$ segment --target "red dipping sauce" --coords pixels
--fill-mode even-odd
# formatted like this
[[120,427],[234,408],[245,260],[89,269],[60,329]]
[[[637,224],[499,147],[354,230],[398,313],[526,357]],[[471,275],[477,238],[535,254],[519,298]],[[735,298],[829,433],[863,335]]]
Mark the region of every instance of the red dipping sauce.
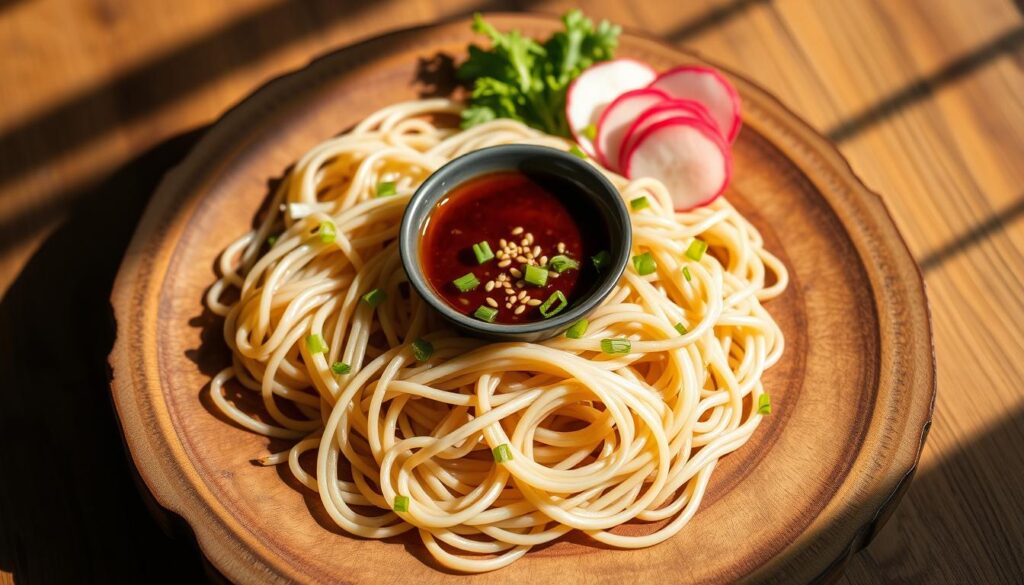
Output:
[[[524,323],[545,320],[540,306],[559,290],[568,302],[557,314],[567,312],[576,301],[589,293],[596,282],[598,273],[591,260],[593,256],[608,248],[604,221],[571,183],[553,178],[532,177],[516,171],[486,174],[459,185],[439,201],[424,225],[420,245],[420,257],[426,279],[442,299],[456,311],[473,317],[480,306],[497,311],[492,322],[510,324]],[[525,265],[548,269],[546,283],[538,286],[525,281]],[[577,268],[556,272],[551,264],[554,256],[564,256],[578,263]],[[473,246],[486,241],[495,257],[481,264],[474,253]],[[474,290],[461,291],[453,281],[471,273],[480,283]],[[557,299],[545,310],[550,311],[561,304]]]

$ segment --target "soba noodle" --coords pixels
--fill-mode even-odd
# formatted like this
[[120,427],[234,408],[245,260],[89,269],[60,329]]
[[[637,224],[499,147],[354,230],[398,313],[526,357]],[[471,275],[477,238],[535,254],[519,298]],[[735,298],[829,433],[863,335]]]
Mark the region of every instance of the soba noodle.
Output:
[[[384,538],[416,529],[430,554],[449,568],[476,573],[505,567],[532,548],[576,529],[603,543],[622,548],[648,547],[675,535],[695,514],[718,460],[743,445],[758,426],[763,373],[783,352],[783,336],[761,302],[781,294],[788,282],[784,265],[763,248],[761,236],[724,198],[691,212],[674,213],[669,194],[658,181],[607,175],[627,201],[646,194],[651,207],[633,213],[634,253],[651,252],[658,271],[642,277],[629,267],[611,296],[591,316],[583,338],[556,337],[541,343],[489,343],[455,334],[408,287],[395,240],[405,205],[419,183],[448,160],[484,146],[525,142],[568,150],[571,144],[509,120],[497,120],[463,131],[431,122],[460,111],[459,103],[436,99],[397,104],[372,114],[350,132],[314,147],[287,173],[259,227],[228,246],[219,261],[221,276],[208,291],[207,306],[225,318],[224,335],[234,362],[211,380],[213,402],[236,423],[264,436],[296,441],[290,449],[261,459],[267,465],[286,464],[297,480],[318,493],[329,516],[345,531],[365,538]],[[249,415],[226,397],[225,384],[232,379],[261,397],[265,412]],[[601,339],[630,338],[629,355],[601,353]],[[417,362],[409,345],[418,338],[428,340],[435,350],[427,362]],[[697,236],[709,244],[708,253],[695,262],[684,253]],[[337,239],[325,244],[314,233],[323,220],[335,223]],[[388,299],[374,309],[359,298],[378,287]],[[304,338],[321,334],[328,351],[311,355]],[[375,187],[381,181],[396,182],[397,195],[376,198]],[[626,535],[612,529],[627,522],[649,527],[642,535]],[[508,444],[513,459],[498,464],[491,449]],[[316,451],[315,474],[302,468],[300,454]],[[351,365],[350,373],[338,375],[330,367],[337,361]],[[408,498],[408,511],[392,511],[398,495]],[[267,252],[267,238],[279,234]]]

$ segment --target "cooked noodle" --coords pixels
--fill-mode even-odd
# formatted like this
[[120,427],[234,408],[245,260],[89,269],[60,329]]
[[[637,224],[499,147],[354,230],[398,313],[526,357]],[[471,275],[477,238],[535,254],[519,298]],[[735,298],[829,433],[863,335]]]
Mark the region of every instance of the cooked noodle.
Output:
[[[724,198],[688,213],[673,213],[670,196],[658,181],[607,175],[626,201],[646,194],[651,207],[633,214],[634,253],[651,251],[658,271],[642,277],[629,267],[614,291],[592,315],[583,339],[559,336],[541,343],[489,343],[455,334],[410,290],[400,263],[396,236],[405,205],[419,183],[448,160],[484,146],[524,142],[568,150],[570,143],[509,120],[497,120],[463,131],[432,123],[461,109],[457,102],[437,99],[397,104],[374,113],[348,133],[316,146],[299,160],[276,191],[265,220],[225,249],[218,265],[222,276],[209,290],[207,306],[225,318],[224,335],[234,362],[211,381],[213,402],[234,422],[259,434],[296,441],[290,450],[264,457],[264,464],[287,464],[297,480],[318,493],[329,516],[345,531],[366,538],[386,538],[415,528],[432,556],[450,568],[470,572],[493,571],[575,528],[614,548],[648,547],[675,535],[695,514],[718,459],[741,447],[758,427],[762,374],[783,352],[783,334],[761,303],[782,293],[788,278],[783,264],[763,248],[761,236]],[[251,416],[226,398],[224,385],[232,378],[262,398],[264,412]],[[416,362],[409,345],[419,337],[430,341],[436,350],[426,363]],[[629,355],[601,353],[601,339],[632,339]],[[697,235],[710,245],[699,263],[684,256],[689,244]],[[336,241],[324,244],[314,233],[323,220],[336,224]],[[611,529],[628,522],[653,522],[642,535],[626,535]],[[374,309],[359,298],[376,287],[386,292],[388,300]],[[304,339],[321,333],[329,351],[311,355]],[[397,196],[375,197],[375,186],[382,180],[397,182]],[[496,463],[490,451],[503,443],[511,446],[512,461]],[[302,468],[300,454],[316,452],[315,475]],[[391,511],[398,494],[410,498],[407,512]],[[351,364],[351,374],[337,375],[330,367],[335,361]],[[282,231],[268,252],[265,241]]]

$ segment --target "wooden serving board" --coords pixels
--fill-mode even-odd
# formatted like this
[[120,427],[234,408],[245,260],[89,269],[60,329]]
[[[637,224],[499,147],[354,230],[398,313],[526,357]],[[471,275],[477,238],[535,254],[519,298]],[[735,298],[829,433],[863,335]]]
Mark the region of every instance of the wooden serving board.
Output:
[[[878,528],[909,482],[930,422],[934,395],[934,366],[927,304],[920,273],[879,198],[861,184],[835,149],[763,90],[730,74],[742,97],[744,127],[735,145],[734,178],[727,195],[755,224],[792,273],[790,289],[767,305],[786,335],[786,354],[764,379],[774,410],[744,447],[719,463],[699,512],[681,533],[661,545],[641,550],[611,550],[577,535],[538,549],[498,573],[470,576],[451,573],[433,562],[414,534],[383,541],[355,539],[331,524],[316,494],[299,487],[285,472],[252,464],[253,459],[286,446],[236,427],[214,411],[208,396],[210,377],[229,362],[219,320],[203,308],[203,294],[212,281],[216,254],[250,225],[273,180],[308,148],[341,132],[383,105],[448,89],[450,64],[463,58],[468,42],[479,42],[464,21],[400,31],[321,57],[304,69],[269,83],[222,118],[179,167],[168,175],[151,202],[121,267],[112,298],[117,320],[117,340],[111,355],[113,396],[133,462],[158,503],[190,525],[205,556],[229,579],[242,582],[519,582],[647,582],[654,579],[691,582],[774,581],[803,582],[832,575]],[[625,33],[618,52],[662,69],[701,59],[655,41]],[[494,15],[488,18],[501,29],[517,28],[532,36],[545,36],[561,25],[552,18],[527,15]]]

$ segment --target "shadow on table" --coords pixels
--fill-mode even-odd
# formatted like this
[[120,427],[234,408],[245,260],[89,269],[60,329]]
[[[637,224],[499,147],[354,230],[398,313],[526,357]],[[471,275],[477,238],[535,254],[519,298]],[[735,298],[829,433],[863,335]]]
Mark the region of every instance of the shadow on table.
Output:
[[170,539],[154,521],[133,482],[134,474],[121,439],[109,394],[107,356],[113,342],[114,328],[109,298],[115,273],[147,200],[164,173],[182,158],[203,130],[198,129],[165,141],[121,168],[100,184],[77,193],[78,202],[66,221],[40,246],[0,303],[0,483],[0,570],[11,572],[18,583],[116,582],[195,582],[203,578],[203,565],[191,538]]

